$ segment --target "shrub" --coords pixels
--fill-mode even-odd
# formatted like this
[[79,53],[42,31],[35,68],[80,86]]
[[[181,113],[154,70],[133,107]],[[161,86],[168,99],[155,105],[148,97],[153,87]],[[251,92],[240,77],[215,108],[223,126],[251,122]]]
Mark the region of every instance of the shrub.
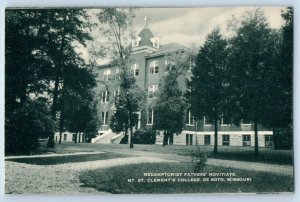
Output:
[[156,138],[156,132],[155,130],[147,129],[148,130],[140,129],[142,130],[138,130],[134,132],[132,140],[133,144],[155,144]]
[[6,114],[5,127],[5,154],[28,154],[36,150],[39,145],[38,139],[48,137],[49,133],[54,133],[54,123],[51,117],[49,109],[46,102],[42,98],[37,100],[29,100],[12,111],[12,113]]
[[192,160],[192,164],[193,166],[194,172],[201,172],[203,170],[207,160],[207,155],[206,153],[201,151],[199,147],[197,147],[197,149],[193,151],[192,152],[191,156]]

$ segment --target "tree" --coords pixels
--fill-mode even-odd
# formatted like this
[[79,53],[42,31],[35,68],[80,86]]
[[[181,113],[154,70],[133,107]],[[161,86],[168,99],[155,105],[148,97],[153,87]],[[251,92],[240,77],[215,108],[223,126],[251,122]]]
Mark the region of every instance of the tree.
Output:
[[[85,46],[86,40],[90,40],[91,38],[88,32],[90,25],[87,20],[88,20],[88,16],[85,9],[51,9],[46,12],[44,16],[47,22],[47,24],[42,32],[47,36],[47,51],[51,58],[53,62],[53,82],[54,82],[52,106],[52,116],[53,120],[56,120],[57,112],[60,107],[58,102],[59,94],[64,92],[64,80],[67,75],[65,72],[69,68],[74,68],[72,67],[81,68],[83,65],[83,61],[79,54],[75,50],[75,46],[79,44]],[[50,134],[48,141],[48,146],[53,148],[54,144],[54,134]],[[60,118],[62,124],[64,118],[63,114],[62,112]],[[61,89],[58,88],[61,84]],[[64,128],[61,125],[60,129]]]
[[[133,113],[138,110],[141,109],[145,94],[135,83],[135,79],[130,70],[130,59],[129,55],[130,51],[125,45],[126,41],[127,41],[130,34],[128,29],[132,23],[132,20],[135,16],[133,9],[105,8],[100,11],[97,15],[100,22],[103,25],[102,32],[107,37],[108,43],[111,47],[112,58],[120,69],[120,93],[117,99],[116,107],[117,109],[121,108],[127,111],[128,116],[122,116],[128,118],[128,122],[130,131],[130,140],[132,140],[133,132],[132,128],[134,125],[134,118]],[[133,147],[132,141],[130,141],[130,147]]]
[[[43,137],[50,132],[54,132],[51,128],[53,125],[49,118],[50,114],[47,112],[49,103],[45,101],[41,102],[38,98],[47,97],[42,94],[47,90],[49,86],[50,77],[49,75],[52,64],[50,58],[41,50],[45,43],[45,39],[41,34],[42,27],[46,25],[43,17],[43,13],[36,9],[29,10],[17,9],[18,10],[6,9],[5,30],[5,118],[5,137],[6,141],[5,146],[7,152],[19,153],[23,151],[27,153],[36,149],[38,145],[38,138]],[[35,106],[38,109],[30,109]],[[45,129],[47,125],[49,129]]]
[[261,10],[258,9],[253,12],[249,12],[241,19],[240,23],[235,30],[236,34],[231,40],[231,52],[230,56],[231,78],[231,85],[236,102],[236,105],[242,119],[246,119],[253,122],[254,126],[255,141],[255,152],[254,152],[256,159],[258,156],[258,124],[261,124],[267,106],[269,105],[267,97],[268,93],[268,75],[273,69],[273,62],[272,61],[274,52],[276,51],[274,45],[273,35],[266,18]]
[[229,82],[226,75],[228,75],[227,68],[228,47],[227,42],[220,33],[219,28],[215,28],[206,38],[204,45],[200,49],[195,62],[195,67],[192,71],[192,75],[191,80],[187,82],[188,88],[187,96],[190,104],[190,108],[195,118],[199,120],[205,117],[213,120],[215,141],[214,144],[214,153],[217,154],[218,134],[218,121],[220,121],[223,115],[226,114],[228,104],[229,96],[228,92]]
[[168,144],[173,144],[173,139],[174,133],[180,134],[184,126],[184,117],[183,115],[186,109],[186,100],[183,95],[183,89],[180,88],[178,81],[178,77],[184,77],[184,73],[186,73],[190,65],[192,58],[192,54],[186,51],[185,53],[174,53],[166,55],[166,59],[168,62],[167,71],[165,75],[160,79],[159,90],[153,107],[155,116],[153,126],[154,130],[164,130],[163,146]]
[[[68,68],[67,76],[64,80],[64,91],[62,94],[60,102],[64,102],[59,106],[63,106],[63,109],[61,111],[61,116],[63,115],[65,119],[59,119],[64,121],[67,129],[71,132],[75,133],[75,140],[77,140],[77,134],[85,133],[90,132],[95,132],[97,125],[95,122],[98,122],[97,113],[95,113],[95,104],[96,102],[94,94],[94,87],[96,86],[96,82],[92,72],[84,68]],[[61,140],[61,133],[60,138]],[[74,142],[77,143],[77,141]]]
[[291,148],[292,144],[292,104],[293,86],[292,82],[293,72],[293,8],[287,8],[282,12],[282,16],[285,21],[285,23],[279,31],[277,32],[274,31],[274,35],[273,39],[275,48],[276,48],[273,54],[273,63],[271,71],[267,75],[267,84],[268,94],[266,95],[269,104],[266,106],[264,115],[262,118],[262,124],[273,131],[274,143],[275,149],[282,148]]

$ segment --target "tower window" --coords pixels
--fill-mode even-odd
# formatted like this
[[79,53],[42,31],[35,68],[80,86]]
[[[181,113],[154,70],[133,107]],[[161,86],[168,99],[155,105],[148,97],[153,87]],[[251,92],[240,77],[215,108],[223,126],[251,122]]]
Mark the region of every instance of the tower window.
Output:
[[136,38],[132,40],[132,47],[138,47],[141,40],[141,37],[136,37]]
[[109,77],[111,74],[111,70],[109,69],[105,70],[104,71],[103,76],[103,80],[106,81],[108,81]]
[[159,42],[159,38],[152,38],[150,39],[154,48],[159,48],[159,44],[160,46]]
[[155,74],[159,72],[159,70],[158,61],[154,61],[150,62],[149,70],[149,74]]

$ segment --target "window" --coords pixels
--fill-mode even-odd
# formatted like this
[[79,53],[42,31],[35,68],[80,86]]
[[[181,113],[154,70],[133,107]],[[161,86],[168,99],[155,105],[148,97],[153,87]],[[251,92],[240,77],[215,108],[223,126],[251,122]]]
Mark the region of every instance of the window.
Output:
[[159,70],[158,61],[151,61],[150,63],[149,70],[149,74],[155,74],[159,72]]
[[108,113],[109,112],[105,111],[101,113],[101,117],[102,125],[107,125],[108,123]]
[[242,120],[242,124],[245,125],[250,125],[251,123],[252,122],[248,119],[244,118]]
[[109,77],[111,74],[111,70],[109,69],[105,70],[104,71],[103,76],[103,80],[106,81],[108,81]]
[[134,76],[138,76],[139,74],[139,68],[138,64],[132,64],[131,67],[131,71]]
[[150,85],[148,88],[148,96],[149,98],[153,98],[154,97],[154,93],[158,90],[158,85]]
[[148,112],[147,121],[147,125],[152,125],[153,123],[153,118],[154,112],[153,114],[153,109],[149,109]]
[[222,114],[221,125],[230,125],[230,121],[231,123],[229,116],[226,112],[223,112]]
[[67,139],[67,134],[64,134],[64,139],[62,140],[66,141]]
[[204,135],[204,145],[211,145],[211,136],[209,135]]
[[251,146],[251,136],[249,135],[243,135],[243,146]]
[[165,65],[166,67],[165,72],[167,72],[175,69],[175,63],[171,61],[170,62],[167,58],[165,61]]
[[102,92],[102,101],[101,99],[102,103],[108,103],[109,101],[109,92],[107,90],[104,92]]
[[159,42],[159,38],[152,38],[150,39],[154,48],[159,48],[159,44],[160,46]]
[[270,147],[274,146],[273,137],[272,135],[265,135],[265,145],[266,147]]
[[135,47],[139,46],[139,42],[141,41],[141,37],[138,37],[132,40],[132,47]]
[[186,125],[194,125],[194,121],[191,111],[189,110],[186,115]]
[[186,134],[186,145],[193,145],[193,135],[191,134]]
[[204,125],[213,125],[213,120],[209,117],[208,116],[204,116]]
[[225,146],[229,146],[230,144],[230,136],[228,135],[222,135],[222,145]]

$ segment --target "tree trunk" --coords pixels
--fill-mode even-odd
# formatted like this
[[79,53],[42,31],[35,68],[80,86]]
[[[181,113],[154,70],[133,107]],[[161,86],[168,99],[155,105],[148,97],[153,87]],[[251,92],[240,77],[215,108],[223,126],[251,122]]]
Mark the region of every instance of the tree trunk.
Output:
[[214,147],[213,154],[217,154],[218,148],[218,121],[215,117],[214,122]]
[[79,143],[81,142],[81,132],[79,132],[78,144]]
[[[55,124],[56,120],[57,105],[58,97],[58,91],[60,79],[60,77],[62,73],[63,62],[63,58],[59,58],[55,63],[55,72],[56,70],[55,79],[54,89],[53,98],[52,109],[51,114],[52,112],[52,118]],[[65,28],[66,14],[64,15],[63,24],[63,31],[60,46],[60,51],[59,49],[60,55],[60,57],[63,57],[64,46],[65,40]],[[54,139],[55,132],[49,134],[48,142],[47,146],[52,148],[55,146]]]
[[59,144],[61,144],[62,136],[62,132],[60,130],[59,137]]
[[163,142],[163,146],[167,145],[168,143],[168,132],[166,131],[164,131]]
[[130,148],[133,148],[132,138],[133,136],[133,124],[132,113],[130,109],[129,113],[129,117],[130,121],[129,125],[130,131]]
[[77,138],[78,132],[75,133],[74,143],[76,144],[77,142]]
[[278,144],[277,137],[279,134],[279,130],[275,128],[273,128],[272,132],[273,130],[273,137],[274,145],[274,149],[277,150],[278,148]]
[[255,141],[255,147],[254,156],[256,160],[258,157],[258,125],[256,120],[254,120],[254,127]]
[[173,133],[169,133],[169,144],[172,145],[173,145],[174,138],[174,134]]

